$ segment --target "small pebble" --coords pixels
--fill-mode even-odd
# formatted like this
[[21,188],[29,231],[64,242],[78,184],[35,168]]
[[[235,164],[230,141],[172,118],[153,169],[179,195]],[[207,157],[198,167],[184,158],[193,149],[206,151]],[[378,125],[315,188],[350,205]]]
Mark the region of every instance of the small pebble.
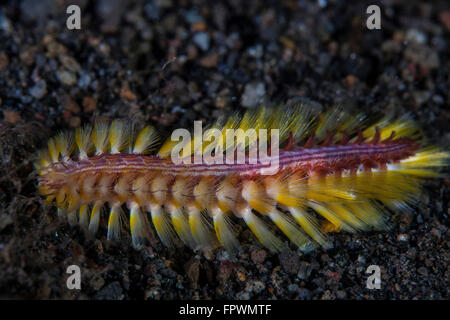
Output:
[[7,122],[14,124],[18,123],[21,119],[20,113],[18,111],[14,110],[3,110],[3,114]]
[[42,79],[41,79],[31,88],[30,89],[30,94],[37,99],[40,99],[45,96],[47,92],[47,88],[46,81]]
[[265,88],[265,84],[261,82],[251,82],[253,83],[248,83],[245,87],[244,92],[241,98],[241,105],[247,108],[253,108],[257,106],[257,104],[261,101],[264,96],[266,92]]
[[78,82],[78,86],[82,88],[86,88],[90,85],[91,79],[91,78],[87,73],[81,72],[79,78]]
[[237,272],[237,277],[239,281],[244,282],[246,279],[246,277],[244,273],[240,271]]
[[77,80],[77,78],[75,74],[69,71],[63,70],[58,70],[57,73],[57,77],[61,83],[68,86],[72,86],[76,84]]
[[93,112],[97,107],[97,103],[95,99],[91,97],[88,96],[83,98],[82,104],[84,112],[89,113]]
[[9,59],[8,55],[5,54],[7,53],[1,52],[0,53],[0,72],[7,68],[9,64]]
[[205,32],[199,32],[194,35],[193,40],[194,42],[201,50],[206,51],[209,49],[210,43],[210,39],[209,35]]
[[254,263],[263,263],[267,255],[267,254],[266,250],[262,249],[256,249],[258,250],[253,250],[251,253],[251,258]]
[[81,125],[81,121],[80,117],[76,116],[74,116],[70,118],[69,122],[69,126],[72,128],[76,128],[80,126]]
[[279,257],[280,263],[284,271],[291,274],[297,274],[299,270],[300,266],[300,259],[296,251],[285,250],[279,254]]
[[426,267],[422,267],[418,268],[417,272],[420,274],[424,276],[428,276],[428,271]]
[[309,277],[312,271],[312,267],[311,267],[310,263],[306,262],[302,262],[299,269],[297,276],[299,279],[303,280],[307,280]]
[[120,96],[124,99],[131,101],[136,99],[136,95],[131,91],[128,84],[126,84],[121,88],[120,92]]
[[308,300],[312,298],[312,294],[311,291],[305,288],[299,288],[298,295],[297,294],[297,299],[306,300],[304,299]]
[[337,298],[343,300],[341,299],[345,299],[347,298],[347,294],[346,292],[342,290],[338,290],[336,293],[336,296]]
[[291,293],[295,293],[299,291],[299,286],[296,284],[290,284],[288,287],[288,291]]
[[77,102],[68,95],[63,95],[61,98],[61,105],[66,109],[64,110],[69,111],[72,113],[76,113],[80,112],[80,108]]
[[449,30],[450,32],[450,11],[444,11],[439,14],[439,18],[442,24],[448,32]]
[[123,290],[118,281],[114,281],[105,287],[95,294],[94,299],[101,300],[119,300],[123,298],[123,293],[122,295]]
[[202,58],[201,58],[199,63],[202,67],[209,68],[216,67],[218,63],[218,59],[219,57],[218,53],[215,52],[213,53]]
[[100,275],[96,276],[94,276],[89,282],[89,283],[93,290],[97,291],[104,286],[105,282],[104,278]]
[[81,67],[77,61],[73,57],[65,55],[61,56],[60,55],[60,60],[63,66],[68,70],[74,72],[78,72],[81,68]]
[[431,230],[431,234],[435,236],[436,238],[440,239],[441,237],[441,232],[440,230],[436,228],[432,228]]

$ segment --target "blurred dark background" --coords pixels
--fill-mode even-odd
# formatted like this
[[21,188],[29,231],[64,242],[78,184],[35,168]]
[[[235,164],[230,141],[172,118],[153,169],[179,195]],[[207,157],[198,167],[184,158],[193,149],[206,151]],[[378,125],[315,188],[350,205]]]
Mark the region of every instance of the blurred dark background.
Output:
[[[363,110],[369,113],[393,112],[399,115],[410,111],[433,142],[446,148],[450,147],[449,118],[449,67],[450,3],[446,1],[301,1],[191,1],[159,0],[134,1],[106,0],[91,1],[11,0],[0,4],[0,231],[0,298],[139,299],[272,299],[441,299],[447,297],[449,276],[448,179],[431,181],[414,216],[400,213],[392,216],[393,228],[389,233],[333,234],[334,248],[328,251],[318,250],[306,256],[293,250],[274,256],[258,246],[244,228],[240,234],[245,250],[237,257],[231,258],[221,249],[209,260],[186,249],[174,251],[163,248],[157,240],[145,250],[134,251],[127,239],[115,244],[106,243],[104,235],[92,240],[78,227],[71,227],[56,218],[55,209],[44,206],[37,195],[32,163],[35,153],[50,135],[99,119],[128,118],[140,124],[151,123],[164,134],[175,128],[192,126],[192,120],[212,121],[237,109],[253,108],[261,104],[308,102],[318,113],[336,104],[352,110]],[[67,290],[65,269],[72,264],[80,265],[83,273],[82,290]],[[366,269],[371,263],[382,267],[382,290],[365,289]],[[66,7],[76,3],[81,9],[81,30],[67,30]],[[381,8],[381,30],[368,30],[366,7],[375,3]]]

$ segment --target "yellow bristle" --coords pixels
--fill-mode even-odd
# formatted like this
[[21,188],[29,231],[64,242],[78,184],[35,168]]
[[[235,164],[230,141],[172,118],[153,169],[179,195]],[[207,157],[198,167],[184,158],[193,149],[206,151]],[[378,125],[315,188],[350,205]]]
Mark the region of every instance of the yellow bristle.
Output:
[[80,201],[80,196],[78,192],[76,184],[72,183],[73,184],[69,184],[66,190],[67,190],[66,199],[65,201],[67,209],[71,211],[77,209],[79,205]]
[[192,236],[190,228],[188,219],[184,213],[182,212],[180,208],[174,205],[169,205],[167,209],[171,216],[171,220],[174,228],[176,232],[182,241],[188,246],[195,249],[195,242]]
[[163,144],[158,151],[157,155],[162,158],[167,158],[171,156],[172,148],[173,150],[174,146],[181,142],[177,141],[172,141],[171,138],[168,138]]
[[[204,144],[202,143],[203,135],[203,131],[200,135],[196,135],[194,132],[190,132],[188,137],[179,140],[172,141],[172,137],[166,140],[165,142],[158,152],[159,157],[170,157],[175,146],[181,146],[179,156],[181,158],[188,158],[190,162],[190,160],[192,155],[196,154],[201,156]],[[182,145],[178,144],[182,143]]]
[[270,128],[270,118],[267,114],[267,110],[264,108],[259,108],[261,109],[249,111],[245,113],[238,127],[235,131],[236,135],[236,146],[241,145],[245,147],[250,149],[254,144],[257,140],[258,136],[258,130],[264,128]]
[[252,232],[261,243],[264,246],[273,252],[279,252],[286,248],[286,245],[271,232],[268,226],[259,218],[253,213],[250,207],[244,207],[239,210],[239,215],[243,218],[245,222]]
[[145,218],[141,211],[139,206],[134,202],[129,204],[130,214],[130,230],[132,238],[132,243],[134,248],[137,249],[141,247],[144,243],[144,240],[147,236],[147,232],[146,227],[147,227]]
[[170,222],[170,217],[162,209],[160,205],[153,204],[149,206],[148,211],[150,211],[153,224],[157,233],[163,244],[168,247],[172,247],[176,243],[175,238],[176,240],[176,234],[174,229]]
[[108,128],[108,124],[105,122],[101,121],[96,123],[92,132],[92,138],[95,148],[97,156],[99,154],[105,153],[107,151],[108,143],[108,135],[109,137]]
[[346,223],[342,218],[330,209],[328,208],[326,204],[322,203],[320,204],[312,202],[308,205],[312,208],[326,219],[336,227],[339,229],[342,229],[350,232],[354,232],[354,228],[353,228]]
[[[405,175],[401,173],[391,170],[386,171],[370,172],[359,173],[354,177],[343,177],[340,185],[342,189],[347,188],[351,188],[352,193],[356,195],[364,195],[365,198],[377,199],[384,202],[384,201],[390,199],[405,200],[420,193],[420,185],[418,179],[412,176]],[[389,189],[385,187],[389,185]]]
[[302,199],[307,200],[321,202],[331,202],[339,200],[352,200],[356,197],[353,191],[348,189],[350,185],[342,183],[341,179],[331,175],[326,177],[312,177],[305,181],[301,179],[297,180],[294,178],[289,181],[289,186],[290,192]]
[[340,225],[336,225],[333,223],[327,220],[324,220],[321,225],[321,229],[323,232],[328,233],[338,232],[342,231],[342,229]]
[[229,253],[233,254],[240,250],[240,246],[239,242],[236,237],[230,220],[224,212],[217,207],[212,211],[213,217],[214,227],[216,234],[218,240]]
[[129,199],[133,196],[133,192],[132,192],[129,187],[131,183],[132,185],[133,179],[133,178],[126,174],[122,174],[120,177],[116,178],[115,184],[113,189],[117,196],[120,202],[127,202],[127,199]]
[[[225,141],[226,147],[225,152],[228,154],[232,154],[231,152],[234,150],[246,150],[247,146],[250,149],[255,146],[255,142],[257,142],[257,137],[258,137],[256,129],[249,129],[245,131],[240,128],[231,133],[231,131],[226,133]],[[239,152],[242,154],[242,151]]]
[[82,226],[87,227],[88,225],[89,218],[88,213],[88,206],[86,205],[81,205],[79,209],[79,221]]
[[218,205],[222,211],[226,212],[234,209],[235,203],[234,199],[236,199],[238,192],[237,187],[233,184],[232,179],[227,178],[223,180],[218,187],[216,192],[217,202],[218,200]]
[[69,159],[73,149],[73,139],[71,134],[69,133],[60,133],[55,139],[55,143],[57,151],[61,156],[63,161],[67,161]]
[[176,179],[172,186],[171,191],[172,196],[174,201],[178,204],[181,205],[185,205],[191,199],[186,196],[189,192],[189,182],[186,178],[181,177]]
[[413,138],[417,137],[415,134],[418,129],[417,124],[412,120],[410,115],[408,114],[403,115],[400,119],[396,120],[393,119],[393,114],[389,114],[382,119],[363,131],[364,136],[372,137],[375,133],[376,128],[378,127],[380,131],[380,135],[381,141],[390,137],[393,131],[395,131],[395,138],[408,137]]
[[284,183],[281,182],[283,181],[279,178],[273,177],[268,177],[264,181],[266,188],[267,194],[278,203],[282,205],[295,207],[300,204],[300,199],[296,196],[290,193],[288,186]]
[[270,124],[269,128],[274,129],[279,129],[279,140],[280,144],[284,142],[289,136],[291,133],[295,143],[303,140],[310,131],[312,123],[313,118],[310,110],[303,105],[297,105],[287,108],[282,106],[275,108],[272,112],[268,112],[270,119]]
[[450,152],[440,150],[436,148],[431,147],[426,149],[425,149],[418,152],[413,156],[400,161],[399,165],[400,169],[405,169],[436,168],[443,167],[449,164],[450,158]]
[[125,122],[121,120],[114,120],[111,125],[110,130],[109,128],[110,133],[109,137],[110,149],[111,154],[116,154],[120,152],[127,147],[128,142],[130,133]]
[[304,210],[300,208],[296,207],[287,208],[294,218],[299,224],[306,233],[315,241],[320,245],[325,248],[329,248],[330,244],[328,240],[321,230],[319,224],[315,218],[310,214]]
[[72,226],[74,226],[76,224],[77,220],[77,212],[75,211],[68,211],[67,215],[68,223]]
[[292,243],[296,244],[301,251],[308,252],[314,249],[314,245],[297,225],[295,222],[290,219],[288,215],[282,213],[274,207],[270,213],[269,216],[274,224],[290,239]]
[[338,204],[332,203],[331,204],[327,204],[327,207],[337,215],[341,220],[345,221],[345,223],[355,231],[357,230],[361,230],[365,229],[365,225],[362,220],[361,220],[356,216],[353,213],[348,207],[342,204]]
[[158,204],[163,205],[166,201],[166,200],[168,193],[168,189],[169,177],[160,175],[158,175],[152,180],[151,184],[151,188],[152,194],[155,200]]
[[52,162],[55,163],[59,161],[59,154],[58,150],[56,146],[55,140],[53,138],[48,140],[48,151]]
[[150,126],[146,126],[138,135],[136,139],[135,144],[133,149],[133,153],[142,154],[146,154],[150,152],[154,148],[158,141],[158,136],[155,129],[154,128]]
[[67,187],[63,187],[58,190],[56,194],[56,201],[58,205],[58,206],[63,207],[67,196]]
[[235,146],[227,146],[226,136],[227,132],[227,129],[232,129],[234,130],[239,128],[240,118],[237,114],[234,115],[230,117],[229,117],[225,124],[222,128],[222,136],[220,140],[218,143],[223,146],[224,151],[230,148]]
[[132,188],[134,195],[135,199],[134,200],[140,205],[149,204],[152,199],[151,194],[151,190],[150,177],[152,176],[147,176],[143,175],[145,176],[140,176],[136,178],[132,181]]
[[436,168],[443,167],[449,164],[450,158],[450,152],[442,151],[436,148],[431,147],[416,153],[415,155],[400,161],[400,163],[392,166],[389,168],[395,171],[412,175],[423,177],[430,176],[430,177],[440,174],[436,170]]
[[108,225],[107,236],[107,240],[116,240],[120,238],[120,230],[121,226],[120,219],[121,211],[120,204],[116,204],[112,206],[109,216]]
[[214,200],[215,193],[210,191],[214,189],[214,184],[215,182],[210,179],[206,178],[203,178],[197,183],[193,189],[193,195],[195,199],[196,203],[200,208],[205,209],[209,208],[211,204]]
[[52,162],[49,152],[47,149],[46,149],[39,152],[38,157],[39,161],[38,162],[39,167],[37,168],[38,170],[42,168],[48,167]]
[[38,188],[39,192],[43,195],[45,196],[52,195],[48,197],[48,198],[52,197],[52,201],[55,197],[55,195],[53,194],[53,190],[48,187],[49,186],[39,185]]
[[373,202],[367,200],[365,201],[359,201],[355,203],[354,201],[346,204],[355,215],[360,219],[368,226],[372,227],[376,230],[385,230],[386,226],[384,219],[385,215],[385,211],[380,206]]
[[246,180],[242,182],[242,196],[248,203],[253,209],[262,214],[270,213],[273,207],[274,203],[271,199],[267,197],[263,187],[256,182],[250,180]]
[[194,206],[189,206],[187,210],[188,210],[189,222],[191,233],[196,244],[196,249],[205,250],[203,251],[212,249],[217,246],[217,240],[212,231],[212,227],[206,217],[199,209]]
[[92,129],[90,126],[86,125],[87,126],[77,128],[75,132],[75,142],[79,150],[79,158],[82,159],[87,159],[88,156],[93,146],[91,137]]
[[93,207],[91,211],[90,219],[89,224],[89,230],[92,234],[96,234],[97,231],[99,226],[100,219],[100,215],[103,204],[100,202],[96,202]]
[[361,114],[356,114],[345,112],[341,107],[337,107],[331,109],[324,114],[319,120],[315,131],[315,135],[318,140],[321,141],[325,139],[328,133],[334,133],[339,132],[346,131],[350,133],[360,125],[364,121],[365,117]]
[[214,154],[219,154],[223,153],[224,147],[224,143],[223,136],[220,125],[216,123],[210,128],[206,130],[203,134],[203,141],[202,152],[205,156],[207,154],[211,156],[213,151],[218,153]]
[[172,140],[172,137],[169,137],[159,149],[157,155],[162,158],[167,158],[172,156],[172,153],[178,151],[173,148],[177,147],[179,151],[178,157],[182,158],[180,159],[186,158],[190,161],[191,156],[193,152],[193,141],[190,135],[188,137],[178,140]]

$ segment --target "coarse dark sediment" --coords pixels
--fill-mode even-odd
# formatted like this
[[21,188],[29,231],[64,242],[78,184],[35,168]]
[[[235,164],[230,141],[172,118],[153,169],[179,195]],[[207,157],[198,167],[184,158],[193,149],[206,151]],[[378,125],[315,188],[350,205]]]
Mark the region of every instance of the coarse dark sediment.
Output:
[[[446,1],[420,2],[383,1],[381,30],[368,30],[366,8],[371,2],[362,1],[350,6],[347,1],[193,1],[153,0],[122,1],[118,0],[78,1],[81,9],[81,30],[67,30],[65,8],[74,1],[55,1],[11,0],[0,5],[0,218],[0,298],[75,299],[442,299],[448,298],[449,264],[449,179],[429,180],[420,201],[411,214],[400,212],[391,216],[390,231],[356,234],[340,233],[332,234],[333,249],[318,249],[305,255],[294,249],[273,255],[258,245],[243,224],[237,226],[244,251],[232,258],[223,250],[218,250],[209,258],[188,249],[166,249],[155,237],[143,250],[135,251],[127,237],[116,243],[108,243],[104,233],[92,239],[78,226],[73,227],[57,218],[55,209],[45,205],[37,194],[33,163],[35,153],[54,133],[100,119],[129,118],[141,125],[149,123],[166,135],[176,128],[192,128],[194,120],[212,121],[237,109],[253,108],[264,103],[308,103],[317,113],[337,104],[347,109],[371,113],[390,112],[401,115],[409,112],[422,127],[431,142],[448,149],[450,145],[449,119],[450,89],[450,7]],[[82,269],[82,290],[68,290],[65,286],[66,268],[74,263]],[[381,269],[381,290],[366,289],[367,267],[378,264]]]

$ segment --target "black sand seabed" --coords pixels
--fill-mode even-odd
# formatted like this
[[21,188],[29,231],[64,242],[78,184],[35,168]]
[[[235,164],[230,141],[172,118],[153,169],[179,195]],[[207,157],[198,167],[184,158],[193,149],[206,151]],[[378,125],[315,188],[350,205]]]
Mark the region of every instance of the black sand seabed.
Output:
[[[44,145],[47,138],[61,130],[72,128],[95,119],[129,118],[141,125],[147,123],[154,124],[164,135],[179,127],[191,128],[194,120],[209,122],[236,109],[252,108],[262,103],[309,102],[318,113],[337,104],[349,109],[371,112],[394,112],[398,115],[410,112],[433,142],[449,149],[450,64],[449,60],[450,6],[447,1],[383,1],[381,30],[368,30],[365,25],[368,2],[328,1],[184,1],[166,0],[134,1],[106,0],[92,1],[10,0],[0,6],[0,298],[71,299],[439,299],[448,299],[449,267],[449,179],[428,181],[422,200],[413,214],[399,213],[392,216],[392,229],[387,233],[332,234],[334,249],[326,251],[319,249],[307,255],[290,250],[274,256],[255,243],[249,231],[241,229],[243,252],[233,260],[221,249],[208,259],[187,249],[167,250],[155,238],[147,249],[133,250],[128,239],[110,245],[103,235],[94,240],[82,230],[56,218],[55,207],[45,207],[37,194],[32,162],[36,150]],[[78,2],[82,11],[82,29],[70,31],[66,28],[66,6]],[[74,263],[82,269],[82,290],[68,290],[66,286],[66,268]],[[382,282],[380,291],[366,289],[367,267],[373,264],[381,266]]]

